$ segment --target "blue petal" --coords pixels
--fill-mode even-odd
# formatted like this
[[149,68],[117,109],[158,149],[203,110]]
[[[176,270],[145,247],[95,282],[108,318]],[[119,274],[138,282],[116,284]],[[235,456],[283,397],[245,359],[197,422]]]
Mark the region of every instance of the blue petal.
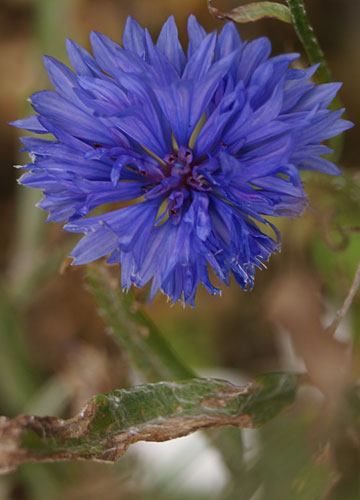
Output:
[[235,50],[242,48],[243,45],[239,34],[237,29],[234,24],[230,22],[225,24],[220,33],[217,40],[215,53],[216,59],[220,59],[228,55]]
[[293,112],[301,111],[310,109],[315,106],[320,104],[320,108],[327,108],[330,104],[341,87],[343,83],[329,83],[316,86],[310,90],[298,101],[297,105],[293,108]]
[[263,37],[255,40],[247,44],[244,48],[241,59],[238,69],[238,79],[243,80],[245,84],[247,84],[253,73],[258,66],[268,59],[271,52],[271,45],[269,39]]
[[67,67],[63,64],[52,57],[48,56],[44,56],[44,65],[54,88],[60,96],[69,101],[79,105],[79,101],[74,91],[74,87],[78,86],[76,77],[74,73]]
[[109,179],[109,166],[103,163],[86,160],[79,156],[74,158],[74,154],[71,160],[71,156],[66,160],[55,158],[55,159],[47,157],[47,158],[41,160],[37,159],[36,164],[27,165],[27,168],[30,168],[35,171],[39,168],[49,173],[55,171],[64,175],[64,176],[71,175],[72,172],[83,176],[90,180],[99,181],[105,181]]
[[76,221],[70,223],[65,225],[64,229],[70,232],[85,232],[86,234],[74,249],[70,255],[75,258],[75,264],[85,264],[97,259],[119,248],[123,251],[128,251],[135,243],[145,245],[153,226],[154,219],[158,210],[159,204],[152,201],[141,203],[102,215]]
[[81,88],[91,93],[91,94],[95,99],[99,99],[111,104],[113,107],[115,113],[120,111],[129,105],[129,101],[125,93],[117,84],[113,82],[91,77],[81,76],[78,79]]
[[[196,126],[214,94],[219,84],[220,79],[224,76],[231,66],[236,56],[236,51],[229,56],[213,64],[213,65],[204,78],[200,81],[182,79],[179,83],[173,84],[169,87],[156,90],[156,95],[162,109],[171,127],[178,145],[187,146],[190,138]],[[183,77],[185,78],[186,68]]]
[[114,142],[107,130],[106,126],[73,104],[51,91],[43,91],[35,93],[31,97],[31,103],[34,109],[40,114],[46,117],[57,126],[67,132],[77,137],[102,144],[113,145]]
[[138,73],[145,71],[150,71],[151,67],[146,64],[143,59],[142,59],[133,52],[128,51],[106,36],[100,33],[93,31],[90,36],[91,43],[95,59],[97,63],[105,73],[112,76],[117,68],[126,71]]
[[152,130],[152,134],[158,137],[162,137],[164,140],[166,145],[164,150],[171,151],[171,131],[168,123],[164,118],[159,105],[147,83],[143,81],[140,77],[134,74],[130,74],[123,72],[117,72],[117,79],[126,90],[131,104],[138,108],[141,107],[142,119],[147,123],[148,127]]
[[122,114],[119,114],[118,120],[115,122],[118,128],[128,135],[133,139],[138,142],[138,144],[147,149],[161,158],[165,156],[168,151],[167,144],[167,140],[162,133],[156,135],[157,127],[154,128],[150,120],[144,120],[144,113],[140,106],[131,108]]
[[171,251],[174,245],[174,236],[176,233],[178,226],[173,226],[168,219],[164,224],[153,229],[143,252],[144,257],[140,263],[133,277],[133,281],[136,286],[143,286],[150,281],[155,274],[161,275],[166,265],[167,260],[172,255]]
[[126,22],[123,33],[122,40],[123,45],[127,50],[132,51],[139,55],[142,58],[144,58],[146,53],[145,32],[143,28],[129,15]]
[[[163,89],[158,89],[156,93],[157,98],[166,118],[170,125],[176,140],[179,145],[187,145],[190,137],[201,115],[197,114],[192,122],[191,112],[195,108],[193,107],[194,97],[194,86],[193,82],[187,81],[183,81]],[[165,150],[163,154],[167,154]]]
[[319,143],[331,137],[333,137],[348,129],[353,127],[353,123],[346,120],[340,119],[345,110],[341,109],[334,112],[327,110],[322,113],[318,113],[309,126],[299,133],[299,139],[303,143]]
[[176,69],[179,75],[181,75],[183,71],[185,65],[186,59],[184,52],[178,39],[178,32],[176,24],[174,18],[174,16],[170,16],[162,28],[156,44],[157,48],[162,52],[173,65]]
[[288,113],[296,104],[314,85],[314,83],[308,81],[318,69],[319,65],[315,65],[305,70],[299,70],[291,69],[287,71],[287,74],[284,89],[284,99],[282,111],[284,113]]
[[288,134],[278,138],[278,139],[258,147],[252,151],[253,155],[250,153],[242,155],[241,160],[245,167],[244,171],[242,173],[242,177],[244,181],[251,181],[256,178],[268,175],[274,170],[285,164],[289,161],[295,146],[293,139],[290,134]]
[[223,98],[219,105],[207,120],[198,135],[194,147],[195,156],[200,157],[204,154],[210,152],[214,146],[222,140],[222,133],[225,127],[231,118],[243,108],[245,99],[242,84],[232,93]]
[[206,194],[194,192],[193,197],[193,201],[190,207],[187,211],[183,218],[184,222],[188,223],[195,231],[197,235],[201,240],[205,241],[208,237],[211,231],[210,218],[208,212],[209,200]]
[[78,75],[89,76],[100,76],[104,77],[99,67],[95,62],[91,55],[82,47],[75,42],[70,39],[66,39],[66,46],[69,59],[73,67]]
[[88,144],[87,144],[61,129],[57,127],[49,120],[42,116],[40,116],[39,119],[40,122],[48,132],[54,135],[59,142],[69,147],[73,151],[84,153],[88,152],[90,148]]
[[182,76],[182,80],[192,80],[194,81],[201,80],[208,71],[213,62],[216,40],[216,33],[211,33],[204,38],[198,47],[193,54],[188,60],[186,65]]
[[187,55],[188,59],[190,59],[194,53],[198,48],[203,40],[206,36],[206,32],[202,26],[198,22],[194,15],[190,15],[188,19],[187,28],[189,40]]
[[306,157],[310,157],[316,155],[323,155],[331,153],[333,153],[333,150],[327,146],[323,144],[311,144],[309,145],[305,145],[300,148],[302,149],[297,149],[292,156],[292,159],[298,159],[296,160],[302,159]]
[[[248,85],[253,88],[251,94],[251,104],[254,109],[258,109],[262,105],[267,102],[279,84],[279,82],[285,82],[287,69],[290,63],[299,58],[299,54],[288,54],[275,57],[270,59],[259,66],[254,72],[251,77]],[[284,87],[282,83],[282,94],[284,91]]]
[[322,172],[329,175],[341,175],[341,172],[337,166],[333,163],[323,158],[318,157],[314,157],[309,156],[304,158],[298,164],[298,168],[305,170],[309,170]]
[[93,53],[95,59],[97,63],[105,73],[112,75],[113,69],[117,67],[119,63],[116,57],[121,50],[121,47],[117,44],[104,35],[98,32],[92,31],[90,35],[90,39]]
[[16,120],[8,123],[11,125],[15,127],[27,130],[31,132],[42,134],[44,133],[48,133],[47,129],[43,127],[39,121],[39,116],[37,115],[30,115],[28,118],[24,119]]
[[[99,222],[98,226],[87,232],[87,233],[80,241],[73,250],[70,255],[74,260],[73,264],[79,265],[88,263],[107,255],[117,248],[118,242],[117,235],[109,230],[107,226]],[[71,232],[71,228],[74,223],[70,223],[63,228]]]
[[162,84],[168,85],[179,80],[179,75],[172,63],[168,59],[154,44],[148,31],[146,29],[145,35],[147,51],[147,55],[149,63],[153,69],[154,72],[157,76],[156,80],[159,84],[164,85]]
[[[24,151],[32,152],[34,155],[49,156],[65,160],[73,161],[75,157],[77,159],[80,151],[85,152],[91,150],[90,146],[70,136],[72,140],[72,144],[76,144],[76,148],[70,147],[66,144],[61,144],[56,141],[46,140],[40,139],[36,137],[25,136],[20,138],[21,142],[25,145]],[[70,137],[65,132],[63,137]],[[44,121],[43,117],[40,121]]]

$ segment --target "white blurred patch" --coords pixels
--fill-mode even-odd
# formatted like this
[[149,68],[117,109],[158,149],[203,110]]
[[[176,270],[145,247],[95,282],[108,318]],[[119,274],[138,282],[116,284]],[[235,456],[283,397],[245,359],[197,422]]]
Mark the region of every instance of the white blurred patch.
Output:
[[[351,309],[347,314],[341,321],[335,332],[334,337],[337,341],[348,343],[350,344],[352,341],[351,313]],[[322,319],[322,323],[326,329],[334,320],[337,311],[327,304],[326,312]]]
[[276,325],[277,331],[277,340],[280,357],[282,368],[285,371],[301,373],[306,373],[306,368],[305,363],[301,357],[297,355],[290,335],[287,330],[286,330],[279,325]]
[[132,445],[129,451],[135,454],[140,464],[140,468],[144,468],[144,486],[161,487],[162,491],[171,495],[172,492],[196,493],[206,495],[209,499],[217,497],[225,487],[229,479],[229,474],[218,451],[208,444],[206,437],[198,432],[188,436],[163,443],[141,442]]

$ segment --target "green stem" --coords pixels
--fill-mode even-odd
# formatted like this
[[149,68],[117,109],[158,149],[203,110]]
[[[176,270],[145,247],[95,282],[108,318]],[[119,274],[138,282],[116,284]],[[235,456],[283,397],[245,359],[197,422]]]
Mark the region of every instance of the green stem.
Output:
[[325,58],[324,54],[316,37],[313,29],[309,21],[305,8],[303,0],[286,0],[290,10],[293,24],[296,32],[306,52],[311,64],[316,64],[321,63],[317,73],[319,81],[322,83],[327,83],[332,81],[331,72]]
[[174,380],[194,378],[194,373],[175,354],[152,322],[138,306],[131,292],[123,294],[118,285],[111,275],[108,268],[100,264],[88,266],[88,280],[91,290],[95,296],[107,323],[112,329],[115,340],[125,348],[127,354],[134,365],[147,381]]
[[[317,78],[320,83],[328,83],[332,81],[332,76],[331,72],[317,38],[311,25],[307,15],[303,0],[286,0],[290,10],[294,28],[305,50],[311,64],[320,64],[320,65],[317,71]],[[336,162],[339,160],[344,144],[344,135],[341,134],[329,140],[329,146],[335,151],[328,156],[330,160]],[[331,108],[335,110],[341,109],[343,106],[339,97],[335,97],[332,103]]]

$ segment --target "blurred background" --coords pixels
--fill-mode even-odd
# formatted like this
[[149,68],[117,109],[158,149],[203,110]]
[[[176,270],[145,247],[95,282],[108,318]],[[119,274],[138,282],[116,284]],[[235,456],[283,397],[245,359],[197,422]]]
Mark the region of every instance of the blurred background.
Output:
[[[31,109],[26,99],[33,92],[50,87],[42,63],[41,54],[49,54],[68,64],[64,43],[67,36],[89,49],[89,30],[101,31],[119,43],[126,18],[130,14],[156,37],[168,16],[174,13],[182,42],[186,45],[186,18],[193,12],[208,31],[220,28],[222,23],[209,15],[205,0],[0,0],[0,215],[1,244],[0,249],[0,414],[12,416],[22,413],[68,417],[75,414],[92,395],[142,382],[105,326],[84,278],[84,269],[62,265],[77,238],[62,231],[59,224],[44,224],[45,214],[35,207],[40,193],[17,186],[14,165],[27,163],[26,155],[19,153],[18,131],[6,123],[26,116]],[[347,132],[341,162],[345,176],[331,180],[320,174],[304,176],[312,207],[299,220],[277,221],[283,236],[282,253],[272,257],[266,271],[258,272],[254,291],[245,293],[235,285],[223,290],[222,298],[212,297],[200,289],[196,311],[166,304],[166,298],[158,296],[151,308],[144,306],[178,354],[200,375],[226,378],[235,383],[244,383],[257,373],[278,370],[304,370],[303,359],[313,350],[319,327],[328,325],[345,298],[360,260],[360,145],[358,127]],[[226,461],[201,433],[165,444],[147,443],[134,446],[115,466],[96,464],[29,464],[0,480],[0,500],[112,499],[261,499],[270,500],[338,498],[343,500],[360,498],[359,438],[349,438],[350,424],[337,403],[334,418],[326,420],[329,411],[319,390],[304,387],[295,406],[259,431],[237,432]],[[344,81],[340,96],[347,109],[347,118],[356,123],[360,121],[360,2],[356,0],[319,0],[305,4],[336,81]],[[302,50],[291,26],[268,19],[238,27],[244,40],[266,35],[272,40],[274,53]],[[336,335],[338,340],[352,346],[353,377],[359,377],[360,327],[360,296]],[[331,350],[324,342],[320,378],[334,387],[334,374],[341,363],[350,363],[349,359]],[[226,12],[244,2],[238,0],[216,0],[213,5]],[[299,64],[308,64],[304,56]]]

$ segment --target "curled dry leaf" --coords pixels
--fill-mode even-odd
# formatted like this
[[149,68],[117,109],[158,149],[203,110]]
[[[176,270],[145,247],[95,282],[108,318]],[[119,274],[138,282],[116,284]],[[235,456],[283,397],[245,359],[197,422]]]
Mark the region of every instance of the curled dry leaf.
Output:
[[284,5],[271,1],[265,1],[255,2],[242,6],[237,7],[229,12],[224,13],[212,6],[212,1],[208,0],[208,7],[211,14],[220,19],[225,19],[240,23],[244,23],[256,21],[265,18],[275,18],[284,22],[291,23],[292,21],[291,14],[289,8]]
[[64,460],[81,460],[115,462],[127,449],[133,443],[140,441],[164,441],[186,435],[201,429],[234,426],[240,428],[253,428],[261,425],[273,417],[294,400],[299,378],[295,375],[275,373],[260,376],[244,387],[237,387],[226,381],[210,379],[192,379],[187,381],[172,383],[164,382],[137,386],[127,390],[118,390],[92,398],[78,415],[71,419],[65,420],[54,417],[40,417],[25,415],[12,419],[0,416],[0,472],[5,473],[15,469],[26,461],[46,462]]

